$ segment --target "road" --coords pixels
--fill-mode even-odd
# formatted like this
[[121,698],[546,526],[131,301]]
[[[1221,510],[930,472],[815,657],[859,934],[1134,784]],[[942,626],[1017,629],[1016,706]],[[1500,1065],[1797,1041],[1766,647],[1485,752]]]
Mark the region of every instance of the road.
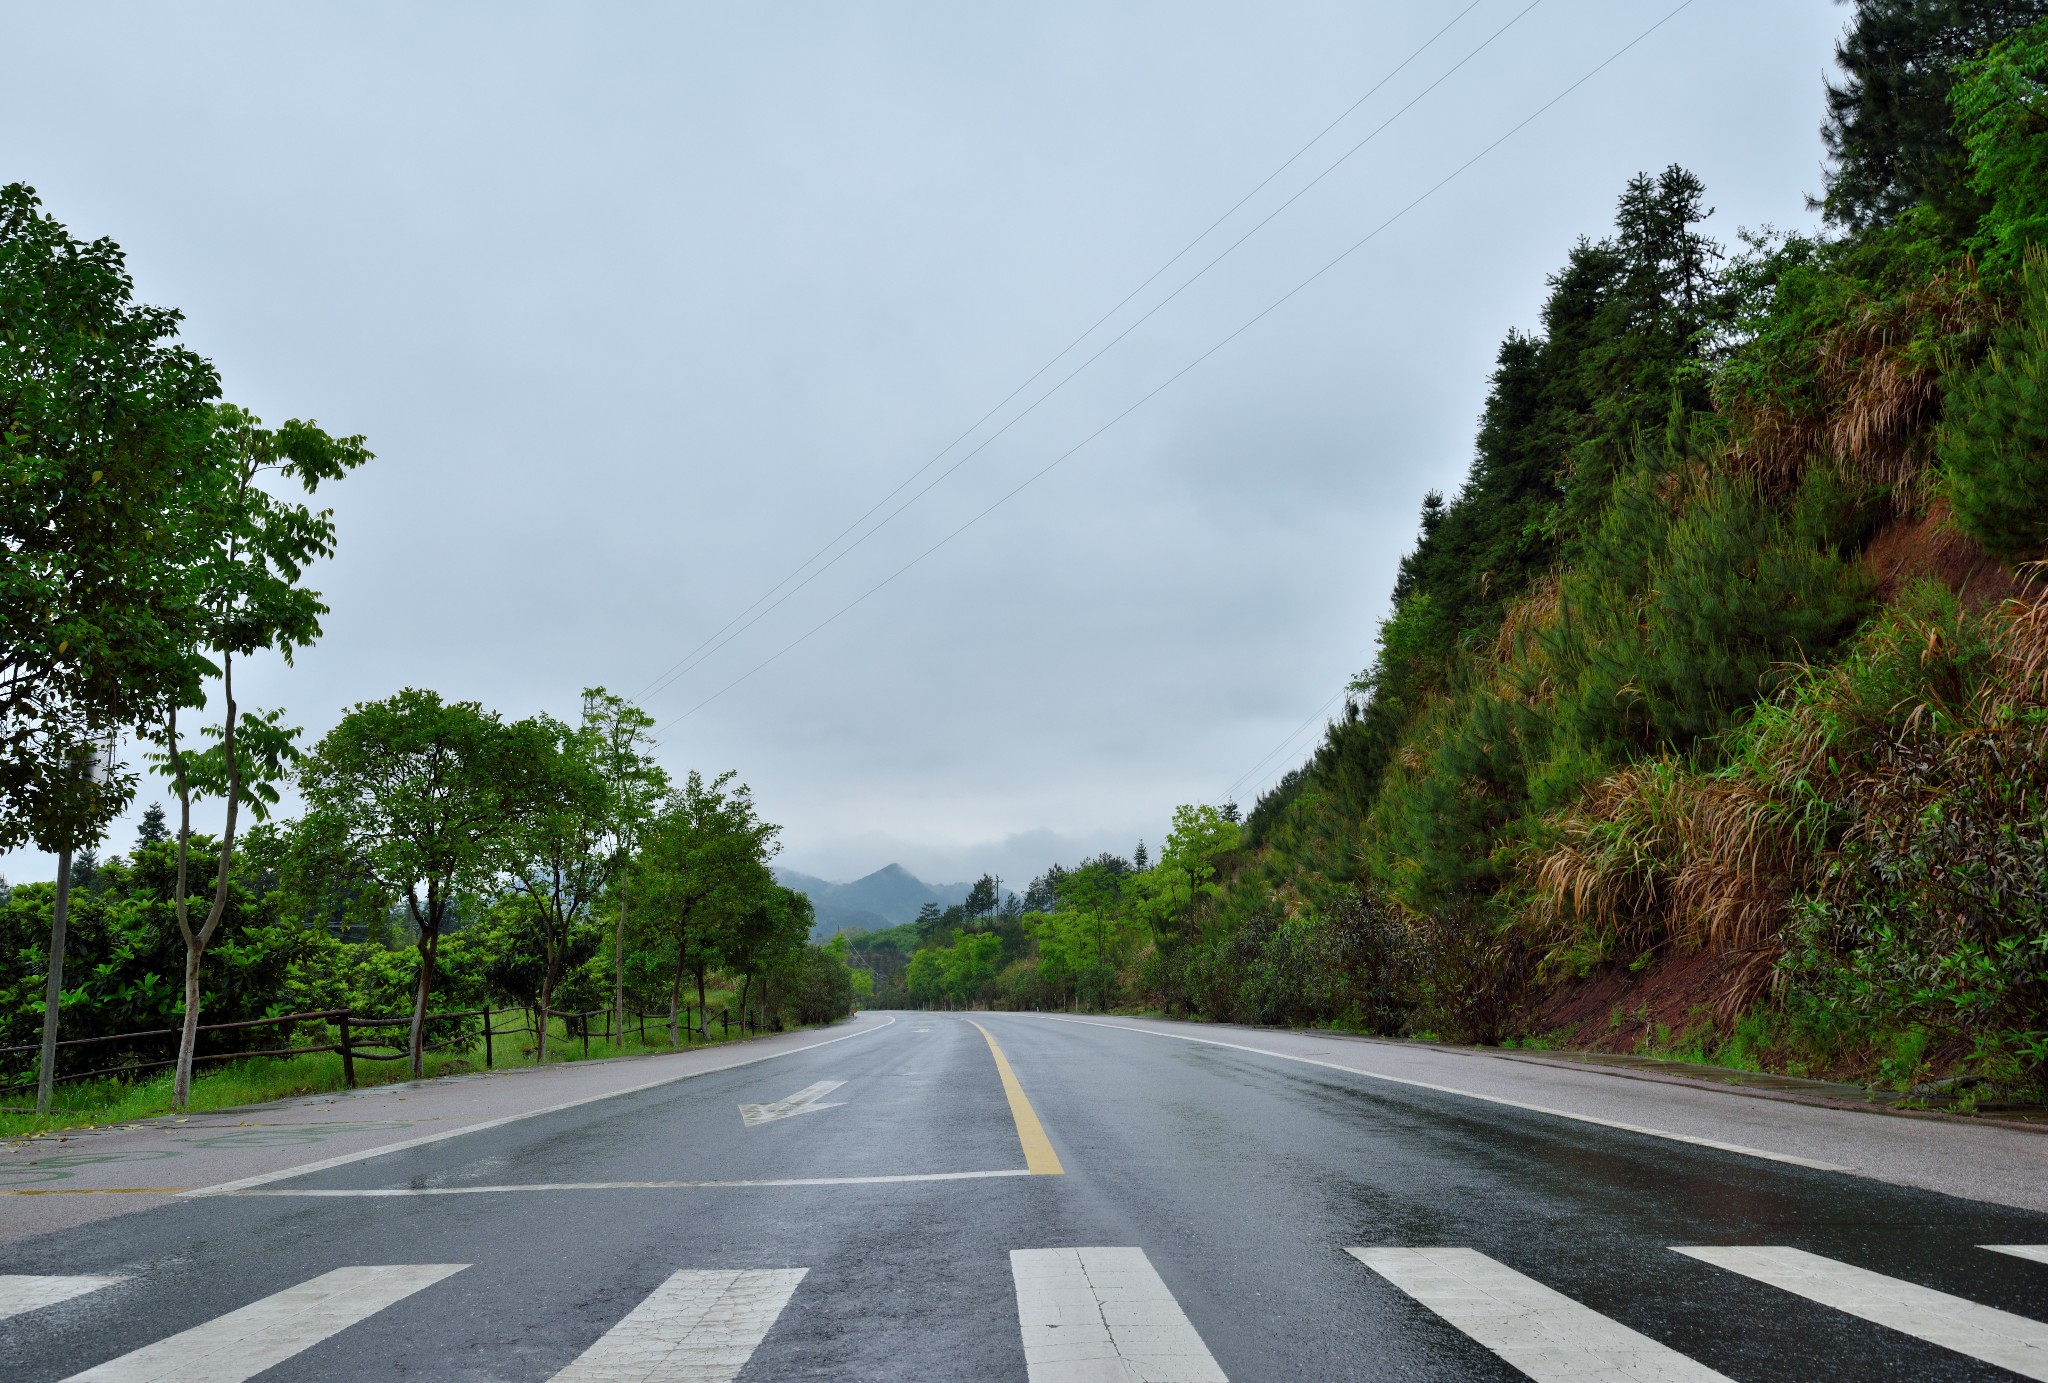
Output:
[[357,1141],[273,1152],[265,1170],[214,1184],[158,1188],[148,1206],[0,1244],[0,1376],[11,1383],[434,1380],[1032,1380],[1709,1380],[2048,1379],[2048,1137],[1780,1105],[1737,1095],[1323,1038],[1040,1015],[878,1015],[743,1059],[728,1053],[653,1084],[619,1062],[616,1091],[421,1132],[346,1126]]

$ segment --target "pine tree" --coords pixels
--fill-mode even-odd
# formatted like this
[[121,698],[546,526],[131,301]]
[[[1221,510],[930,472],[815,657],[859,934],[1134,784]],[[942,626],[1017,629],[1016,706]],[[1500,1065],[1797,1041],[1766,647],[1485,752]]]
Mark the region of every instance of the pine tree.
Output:
[[1965,153],[1952,128],[1949,97],[1957,64],[1980,54],[1999,41],[2048,16],[2048,0],[1857,0],[1855,20],[1836,49],[1843,80],[1827,84],[1828,116],[1821,132],[1833,164],[1821,206],[1830,222],[1853,230],[1888,223],[1924,199],[1946,223],[1954,239],[1967,234],[1984,207],[1980,195],[1969,186]]
[[152,802],[145,809],[138,827],[136,849],[138,853],[150,846],[159,844],[169,839],[165,810],[161,804]]

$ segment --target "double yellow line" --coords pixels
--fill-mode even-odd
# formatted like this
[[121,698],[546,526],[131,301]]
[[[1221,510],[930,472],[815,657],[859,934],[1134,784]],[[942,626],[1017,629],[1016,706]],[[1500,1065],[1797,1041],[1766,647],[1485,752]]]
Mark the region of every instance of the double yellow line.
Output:
[[970,1019],[970,1023],[982,1033],[993,1055],[1009,1104],[1028,1170],[1032,1175],[1063,1175],[1063,1167],[1004,1053],[988,1029]]

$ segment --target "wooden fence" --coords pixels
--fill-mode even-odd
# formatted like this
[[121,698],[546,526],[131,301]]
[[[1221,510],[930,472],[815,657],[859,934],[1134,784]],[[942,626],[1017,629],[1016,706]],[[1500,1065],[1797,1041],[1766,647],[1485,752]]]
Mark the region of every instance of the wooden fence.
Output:
[[[379,1017],[338,1009],[297,1013],[268,1018],[198,1025],[201,1034],[320,1022],[332,1030],[333,1040],[256,1050],[233,1050],[195,1053],[194,1063],[332,1052],[341,1055],[345,1086],[357,1087],[355,1062],[405,1060],[411,1055],[405,1036],[396,1041],[364,1037],[365,1030],[410,1028],[413,1016]],[[520,1008],[485,1008],[426,1014],[426,1025],[465,1019],[478,1020],[477,1029],[465,1029],[453,1038],[422,1044],[427,1052],[468,1048],[481,1036],[486,1067],[493,1067],[497,1039],[537,1036],[536,1021],[562,1019],[564,1042],[580,1038],[584,1056],[588,1058],[595,1019],[604,1019],[602,1039],[613,1040],[613,1012],[609,1007],[582,1012]],[[57,1075],[58,1082],[134,1075],[176,1065],[175,1050],[181,1027],[62,1040],[55,1045],[61,1050],[119,1043],[133,1044],[165,1039],[172,1055],[162,1060],[127,1060],[103,1067]],[[637,1020],[639,1039],[646,1041],[648,1018],[656,1019],[657,1030],[668,1022],[668,1014],[635,1011],[627,1013],[628,1025]],[[686,1046],[697,1027],[691,1021],[694,1007],[686,1005],[677,1017]],[[10,1058],[41,1051],[39,1043],[0,1048],[0,1064]],[[27,1074],[12,1077],[4,1084],[33,1085],[34,1063],[30,1061]],[[729,1037],[733,1023],[729,1008],[719,1011],[722,1034]],[[496,1025],[493,1018],[515,1014],[523,1020],[517,1025]],[[749,1016],[741,1021],[742,1034],[759,1029]]]

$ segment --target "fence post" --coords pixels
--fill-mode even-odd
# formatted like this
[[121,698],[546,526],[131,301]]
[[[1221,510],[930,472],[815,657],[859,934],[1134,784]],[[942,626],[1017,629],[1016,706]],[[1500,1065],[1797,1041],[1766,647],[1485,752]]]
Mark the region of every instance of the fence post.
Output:
[[589,1054],[590,1030],[589,1013],[580,1015],[580,1023],[582,1039],[583,1054],[587,1060]]
[[638,1022],[639,1041],[644,1045],[646,1040],[645,1035],[645,1013],[641,1012],[637,1014]]
[[482,1013],[483,1021],[483,1032],[487,1069],[493,1066],[493,1034],[491,1020],[492,1015],[490,1009],[487,1005]]
[[343,1010],[338,1018],[339,1045],[343,1069],[345,1088],[354,1089],[357,1084],[350,1039],[349,1011]]
[[729,1006],[721,1010],[722,1035],[729,1038],[731,1022],[730,1017],[730,1011]]

